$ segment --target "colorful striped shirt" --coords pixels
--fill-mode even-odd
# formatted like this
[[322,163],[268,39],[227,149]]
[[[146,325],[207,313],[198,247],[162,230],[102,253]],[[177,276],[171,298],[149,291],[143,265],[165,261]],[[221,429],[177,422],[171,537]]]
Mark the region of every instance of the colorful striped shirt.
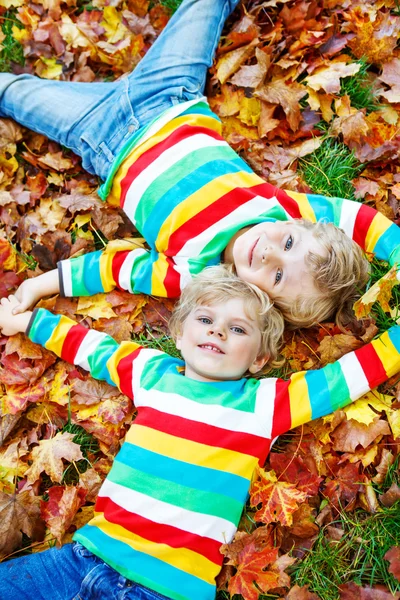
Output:
[[248,493],[252,476],[257,464],[263,465],[273,439],[287,430],[333,411],[356,399],[400,370],[400,326],[395,326],[366,346],[319,370],[295,373],[288,381],[272,378],[261,380],[250,379],[216,382],[201,382],[185,377],[182,372],[183,362],[156,350],[145,349],[132,342],[118,343],[104,333],[88,329],[63,316],[54,315],[43,309],[37,309],[33,315],[27,332],[31,340],[53,351],[63,359],[87,369],[94,377],[106,380],[134,400],[138,413],[99,493],[93,519],[75,534],[74,538],[124,576],[174,600],[213,600],[216,593],[215,578],[221,569],[223,558],[219,551],[220,545],[230,541],[235,534]]
[[221,256],[228,243],[239,230],[266,220],[286,220],[304,218],[314,222],[323,219],[340,227],[365,250],[390,263],[400,262],[400,228],[380,213],[364,204],[347,200],[281,190],[261,180],[222,138],[220,121],[205,101],[191,101],[170,109],[148,127],[123,150],[101,193],[110,203],[121,207],[149,245],[149,250],[140,247],[91,253],[59,263],[61,293],[67,296],[87,295],[109,291],[116,286],[133,293],[143,293],[166,297],[177,297],[192,277],[208,266],[221,262]]

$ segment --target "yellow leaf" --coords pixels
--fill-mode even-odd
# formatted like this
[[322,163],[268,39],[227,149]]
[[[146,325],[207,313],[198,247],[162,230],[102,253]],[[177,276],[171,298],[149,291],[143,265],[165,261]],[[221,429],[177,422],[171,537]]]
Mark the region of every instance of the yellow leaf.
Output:
[[107,253],[114,253],[117,249],[118,251],[127,250],[133,250],[139,247],[144,249],[145,239],[138,237],[136,238],[126,238],[117,240],[113,240],[108,243],[104,252]]
[[62,73],[62,65],[57,63],[56,58],[48,58],[40,57],[36,63],[35,62],[35,67],[37,75],[45,79],[54,80],[59,79]]
[[26,29],[19,29],[16,25],[12,25],[12,37],[17,41],[23,44],[23,43],[28,41],[31,37],[31,36],[30,32]]
[[62,539],[62,545],[67,543],[71,543],[75,530],[79,529],[89,522],[93,518],[94,514],[94,505],[88,506],[83,506],[76,514],[73,520],[72,525],[69,529],[64,535]]
[[394,439],[400,438],[400,410],[395,410],[393,411],[387,415],[390,427],[392,431]]
[[19,7],[23,5],[25,1],[26,0],[0,0],[0,6],[5,7],[3,8],[9,9],[13,7]]
[[318,91],[322,89],[329,94],[334,94],[340,92],[340,78],[350,76],[356,74],[359,70],[361,66],[359,63],[354,63],[346,65],[344,62],[332,62],[328,65],[317,69],[313,74],[305,78],[308,87],[309,87],[315,91]]
[[241,102],[240,108],[239,119],[247,125],[253,126],[257,125],[260,118],[261,108],[260,101],[256,98],[244,98]]
[[66,211],[63,209],[55,198],[48,198],[40,200],[40,205],[36,212],[47,229],[49,231],[55,231],[62,220]]
[[104,294],[96,294],[89,297],[83,297],[79,298],[78,306],[76,312],[85,316],[89,316],[94,319],[105,318],[111,318],[116,317],[116,315],[112,308],[112,306],[106,299]]
[[377,412],[380,413],[385,410],[387,414],[391,412],[391,407],[392,397],[378,394],[377,392],[369,392],[369,393],[348,406],[344,410],[348,420],[352,419],[363,424],[368,425],[374,421],[377,416]]
[[131,35],[131,33],[123,24],[121,19],[121,15],[114,6],[105,6],[103,13],[103,20],[100,25],[105,29],[107,40],[108,38],[109,43],[114,44]]
[[377,282],[354,304],[353,309],[358,320],[368,315],[372,306],[375,302],[379,302],[382,308],[386,312],[390,312],[389,302],[392,295],[392,288],[400,283],[397,278],[398,266],[394,265],[385,276],[384,276]]

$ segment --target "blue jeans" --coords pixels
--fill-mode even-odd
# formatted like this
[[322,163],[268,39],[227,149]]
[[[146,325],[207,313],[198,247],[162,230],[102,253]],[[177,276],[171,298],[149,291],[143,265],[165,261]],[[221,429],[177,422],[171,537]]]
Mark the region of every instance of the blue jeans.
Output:
[[208,67],[211,65],[225,19],[233,11],[239,0],[184,0],[159,37],[132,73],[113,83],[89,83],[50,81],[27,75],[0,74],[0,116],[13,118],[19,123],[56,141],[69,148],[82,157],[83,168],[105,179],[116,156],[131,135],[173,104],[202,97]]
[[60,549],[55,548],[42,552],[14,559],[0,564],[0,600],[8,600],[14,598],[20,600],[166,600],[165,596],[128,580],[97,557],[79,543],[67,544]]

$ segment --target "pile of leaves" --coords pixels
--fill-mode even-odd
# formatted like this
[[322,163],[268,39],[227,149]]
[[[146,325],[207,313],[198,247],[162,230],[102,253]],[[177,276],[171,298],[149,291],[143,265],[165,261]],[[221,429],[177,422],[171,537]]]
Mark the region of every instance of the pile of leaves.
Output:
[[[227,23],[208,82],[207,93],[213,110],[222,118],[225,138],[264,179],[286,189],[350,197],[370,204],[397,223],[400,216],[399,118],[400,114],[400,12],[395,1],[366,2],[347,0],[250,0],[239,6]],[[395,377],[379,391],[372,392],[344,410],[295,430],[277,442],[263,469],[259,469],[235,540],[220,549],[227,558],[218,582],[220,598],[285,598],[289,600],[358,600],[400,598],[400,385]],[[69,542],[74,531],[91,518],[96,495],[136,411],[130,400],[108,385],[97,381],[19,335],[0,340],[0,554],[4,558]],[[57,261],[138,235],[124,216],[115,209],[101,203],[96,194],[98,180],[82,170],[78,156],[8,119],[0,119],[0,297],[9,295],[24,279],[56,267]],[[160,33],[180,1],[118,0],[0,0],[0,69],[66,81],[111,81],[134,68]],[[352,331],[342,332],[329,322],[305,331],[287,333],[283,353],[287,361],[282,377],[299,370],[318,368],[367,342],[398,319],[398,292],[393,273],[370,289],[356,310],[363,319]],[[83,299],[48,298],[39,304],[121,340],[138,339],[143,343],[174,352],[166,330],[173,302],[118,291]],[[374,281],[387,271],[387,266],[373,262]]]

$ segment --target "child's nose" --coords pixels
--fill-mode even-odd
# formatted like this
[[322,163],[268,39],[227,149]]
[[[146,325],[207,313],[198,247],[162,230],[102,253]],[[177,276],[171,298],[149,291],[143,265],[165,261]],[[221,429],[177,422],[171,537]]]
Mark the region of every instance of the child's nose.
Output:
[[270,244],[264,248],[262,254],[262,263],[267,262],[267,261],[272,259],[272,258],[276,257],[277,251],[276,247]]
[[226,338],[226,334],[223,327],[219,327],[214,324],[209,330],[207,334],[211,336],[214,335],[220,338],[220,339],[224,339]]

